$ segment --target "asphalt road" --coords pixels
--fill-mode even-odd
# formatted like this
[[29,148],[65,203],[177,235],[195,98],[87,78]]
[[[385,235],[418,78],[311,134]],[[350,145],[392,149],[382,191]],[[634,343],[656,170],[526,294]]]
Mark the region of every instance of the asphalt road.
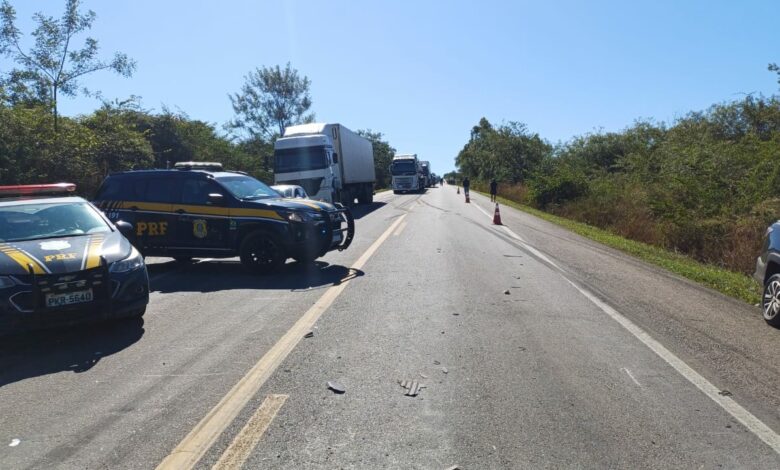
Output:
[[[379,194],[372,207],[357,209],[357,238],[348,251],[330,254],[311,267],[291,263],[276,277],[258,277],[245,273],[234,259],[181,266],[164,259],[150,260],[153,293],[145,321],[36,333],[0,342],[0,468],[154,468],[166,461],[173,468],[239,468],[462,468],[780,468],[780,376],[776,365],[780,331],[765,325],[757,308],[740,303],[520,212],[502,206],[503,227],[491,225],[492,204],[474,193],[470,205],[449,185],[418,195]],[[406,396],[402,380],[420,384],[416,397]],[[328,389],[329,380],[344,388],[343,395]]]

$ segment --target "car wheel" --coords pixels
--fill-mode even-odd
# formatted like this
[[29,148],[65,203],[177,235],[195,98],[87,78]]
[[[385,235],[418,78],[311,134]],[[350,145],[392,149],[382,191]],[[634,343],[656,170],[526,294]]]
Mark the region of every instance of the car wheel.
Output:
[[766,322],[775,327],[780,327],[780,274],[773,274],[765,283],[762,298],[762,313]]
[[252,271],[260,273],[268,273],[280,268],[287,259],[282,246],[275,237],[268,233],[264,232],[254,232],[246,237],[241,244],[240,251],[240,258],[241,262],[244,266]]

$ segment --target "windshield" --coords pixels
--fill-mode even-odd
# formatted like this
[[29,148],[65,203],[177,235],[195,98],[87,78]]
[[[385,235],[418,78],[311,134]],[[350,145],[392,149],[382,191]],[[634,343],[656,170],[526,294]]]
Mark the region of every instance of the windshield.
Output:
[[279,194],[268,186],[257,179],[247,176],[233,176],[231,177],[222,177],[217,179],[235,198],[246,200],[253,200],[265,198],[274,198],[279,197]]
[[305,147],[285,149],[276,149],[274,154],[275,158],[275,173],[282,173],[322,169],[328,167],[327,154],[324,146],[318,146],[314,147]]
[[88,203],[35,203],[5,207],[0,208],[0,242],[8,242],[74,236],[86,234],[110,232],[111,228]]
[[394,162],[391,167],[391,171],[393,175],[399,175],[412,173],[416,173],[417,169],[416,164],[412,161],[401,161],[399,162]]

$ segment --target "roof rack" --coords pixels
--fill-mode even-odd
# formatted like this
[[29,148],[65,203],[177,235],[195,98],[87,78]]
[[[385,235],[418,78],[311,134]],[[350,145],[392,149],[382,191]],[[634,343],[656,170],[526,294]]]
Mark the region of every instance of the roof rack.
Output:
[[174,168],[180,170],[197,170],[218,171],[222,171],[223,167],[221,163],[217,162],[209,162],[190,161],[186,162],[178,162],[174,164]]
[[57,183],[53,184],[20,185],[6,186],[0,186],[0,198],[27,196],[40,196],[63,195],[73,195],[76,189],[76,185],[71,183]]

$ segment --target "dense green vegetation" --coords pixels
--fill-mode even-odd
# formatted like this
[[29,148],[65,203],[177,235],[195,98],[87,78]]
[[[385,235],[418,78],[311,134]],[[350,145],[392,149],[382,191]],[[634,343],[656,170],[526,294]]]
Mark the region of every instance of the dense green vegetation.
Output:
[[553,146],[521,124],[511,123],[495,127],[483,118],[472,130],[470,138],[456,159],[460,172],[477,181],[476,187],[494,177],[501,181],[499,193],[521,203],[604,229],[621,236],[684,254],[698,260],[743,273],[751,273],[767,225],[780,217],[780,101],[778,97],[749,96],[741,100],[715,105],[704,111],[692,112],[670,124],[639,121],[619,132],[597,132],[577,137],[563,144]]

